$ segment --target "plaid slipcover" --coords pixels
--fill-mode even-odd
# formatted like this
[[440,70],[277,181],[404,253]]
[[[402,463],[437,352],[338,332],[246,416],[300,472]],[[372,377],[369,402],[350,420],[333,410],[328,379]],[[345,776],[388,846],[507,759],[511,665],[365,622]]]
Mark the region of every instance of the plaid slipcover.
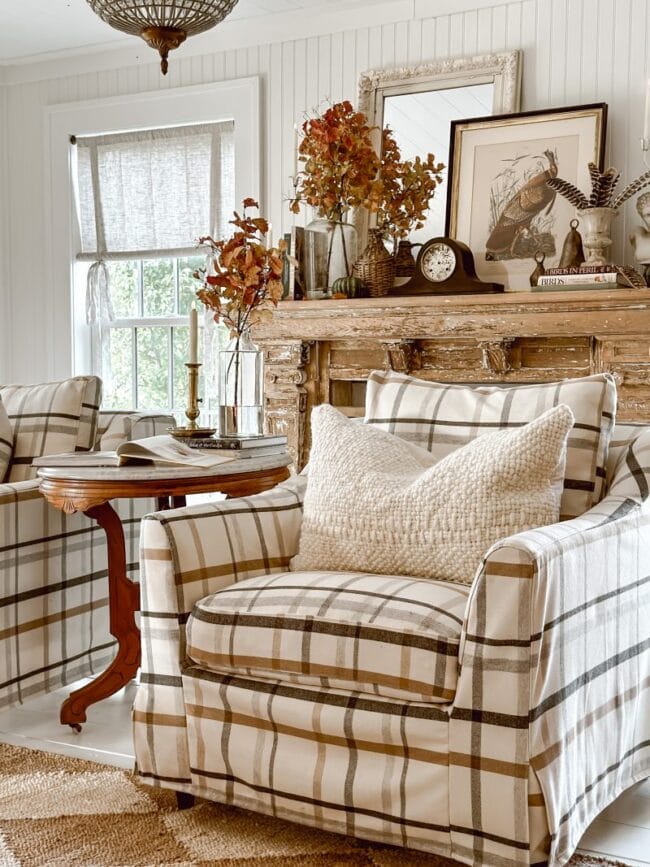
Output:
[[37,470],[32,464],[33,459],[42,455],[91,450],[96,439],[102,384],[97,376],[78,376],[63,381],[29,385],[12,385],[0,386],[0,393],[13,429],[13,451],[6,481],[19,482],[36,478]]
[[337,831],[434,852],[472,865],[565,864],[591,821],[626,788],[650,774],[650,429],[614,433],[608,468],[609,489],[606,498],[581,517],[500,540],[486,554],[470,592],[460,637],[458,682],[454,699],[446,704],[390,698],[363,691],[291,682],[280,676],[205,670],[187,657],[185,627],[195,602],[244,579],[284,572],[298,545],[302,478],[297,477],[260,496],[147,516],[142,525],[143,669],[134,709],[136,759],[141,780]]
[[[105,534],[94,521],[78,513],[69,516],[47,504],[39,492],[39,480],[0,484],[0,708],[5,708],[102,670],[114,655],[114,640],[108,630],[108,596]],[[100,413],[98,436],[111,436],[111,430],[128,431],[133,437],[142,437],[163,432],[172,420],[169,416],[152,414]],[[140,518],[157,507],[154,499],[116,501],[115,506],[123,521],[128,567],[132,575],[139,570],[138,546]]]
[[469,588],[449,582],[362,573],[316,572],[281,572],[239,582],[197,602],[187,625],[188,657],[203,668],[251,676],[280,677],[285,681],[331,688],[356,689],[377,695],[423,701],[448,702],[455,694],[458,669],[458,645]]

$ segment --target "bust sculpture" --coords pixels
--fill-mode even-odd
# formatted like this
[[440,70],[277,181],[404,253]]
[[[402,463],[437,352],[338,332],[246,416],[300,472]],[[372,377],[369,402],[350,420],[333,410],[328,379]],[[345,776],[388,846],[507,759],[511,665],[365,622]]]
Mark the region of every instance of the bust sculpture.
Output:
[[638,197],[636,204],[636,208],[643,224],[642,226],[637,226],[629,236],[629,240],[634,250],[636,263],[643,265],[643,275],[647,284],[650,279],[650,192],[645,192]]

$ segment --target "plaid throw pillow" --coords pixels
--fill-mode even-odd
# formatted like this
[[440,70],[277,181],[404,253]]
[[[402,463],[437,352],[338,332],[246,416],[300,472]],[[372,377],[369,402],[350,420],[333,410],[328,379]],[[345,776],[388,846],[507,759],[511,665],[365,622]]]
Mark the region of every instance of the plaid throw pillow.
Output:
[[512,430],[497,430],[473,440],[438,462],[426,451],[373,426],[355,424],[326,403],[312,410],[312,446],[298,553],[291,561],[292,571],[335,570],[428,578],[471,583],[483,557],[495,542],[525,530],[554,523],[558,520],[568,434],[574,418],[566,404],[550,409],[529,424]]
[[63,381],[33,385],[0,387],[0,397],[4,403],[13,431],[14,448],[8,478],[10,482],[22,481],[36,477],[36,469],[31,467],[33,459],[42,455],[91,450],[95,441],[99,406],[101,398],[101,379],[93,376],[80,376]]
[[13,431],[3,403],[0,397],[0,482],[3,481],[10,463],[11,456],[13,448]]
[[614,422],[616,406],[616,390],[613,378],[608,373],[551,383],[506,387],[476,387],[428,382],[399,373],[374,371],[369,377],[366,398],[365,422],[380,427],[430,451],[438,460],[477,437],[495,429],[518,427],[528,423],[551,407],[566,403],[573,412],[575,423],[569,437],[564,485],[560,514],[562,519],[577,517],[597,503],[603,495],[608,448]]

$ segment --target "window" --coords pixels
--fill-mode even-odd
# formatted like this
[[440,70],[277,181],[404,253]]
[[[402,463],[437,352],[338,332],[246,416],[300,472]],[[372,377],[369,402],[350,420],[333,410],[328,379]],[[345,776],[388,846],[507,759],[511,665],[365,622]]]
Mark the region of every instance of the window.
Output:
[[[109,282],[114,318],[102,320],[104,348],[101,373],[104,383],[103,405],[108,409],[153,408],[174,412],[181,421],[188,396],[186,363],[189,343],[188,314],[197,284],[191,273],[205,262],[201,256],[113,261],[108,264]],[[202,376],[199,385],[201,395],[205,392]],[[202,350],[203,327],[199,332]]]
[[[198,285],[191,274],[205,262],[195,247],[198,236],[223,232],[234,206],[233,123],[226,122],[77,138],[76,169],[80,249],[78,261],[88,263],[86,309],[92,336],[93,369],[104,381],[103,405],[113,409],[154,409],[172,412],[182,421],[187,400],[188,313]],[[199,387],[206,408],[205,394],[215,395],[213,359],[226,337],[207,320],[207,327],[200,329],[202,357],[204,361]]]

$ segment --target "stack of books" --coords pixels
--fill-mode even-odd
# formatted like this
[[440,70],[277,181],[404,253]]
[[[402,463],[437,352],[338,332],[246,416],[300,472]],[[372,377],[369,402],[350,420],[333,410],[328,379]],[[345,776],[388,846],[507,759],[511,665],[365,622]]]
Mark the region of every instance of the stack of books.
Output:
[[611,290],[618,287],[639,288],[645,286],[640,274],[634,270],[615,265],[585,265],[577,267],[547,269],[544,275],[539,277],[538,284],[532,291],[565,291],[570,290],[583,291],[595,289]]
[[287,437],[282,435],[260,435],[262,436],[226,437],[219,437],[215,436],[204,438],[192,437],[184,439],[184,443],[193,449],[201,449],[210,450],[210,454],[223,455],[233,459],[253,458],[287,453]]

